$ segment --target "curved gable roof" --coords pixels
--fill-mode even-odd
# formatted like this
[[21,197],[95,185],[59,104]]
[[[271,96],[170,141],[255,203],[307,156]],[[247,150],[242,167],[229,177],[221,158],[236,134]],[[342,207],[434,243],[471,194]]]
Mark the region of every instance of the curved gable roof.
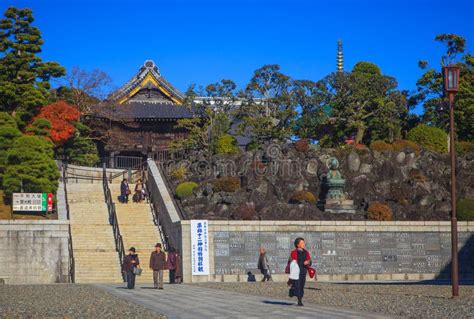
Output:
[[182,104],[184,99],[184,95],[163,77],[161,75],[158,68],[152,60],[147,60],[136,75],[130,80],[117,90],[110,94],[107,99],[111,102],[122,104],[129,100],[143,88],[153,86],[159,89],[169,99],[171,104]]

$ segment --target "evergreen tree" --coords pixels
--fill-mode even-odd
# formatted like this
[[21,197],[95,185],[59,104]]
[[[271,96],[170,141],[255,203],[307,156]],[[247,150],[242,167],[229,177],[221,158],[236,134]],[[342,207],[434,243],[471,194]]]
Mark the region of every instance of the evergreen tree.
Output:
[[7,152],[10,148],[16,139],[20,137],[21,133],[17,126],[17,124],[13,117],[8,114],[4,112],[0,112],[0,181],[2,179],[6,164],[6,156]]
[[[422,119],[424,123],[435,126],[442,129],[447,132],[449,129],[449,107],[443,81],[442,66],[452,62],[455,54],[464,52],[465,44],[465,39],[457,35],[441,34],[434,39],[445,44],[447,48],[447,54],[441,58],[441,66],[439,69],[429,68],[428,61],[419,61],[419,67],[426,70],[417,83],[417,92],[415,96],[418,102],[423,104],[424,112]],[[461,60],[455,64],[461,68],[460,77],[459,90],[455,100],[455,129],[460,140],[474,140],[474,56],[468,53],[462,56]]]
[[30,126],[26,128],[25,133],[31,135],[43,136],[48,138],[52,137],[50,131],[52,127],[51,122],[43,118],[39,118],[35,120],[34,120]]
[[292,97],[293,83],[292,79],[288,76],[280,72],[280,67],[277,65],[266,65],[256,70],[244,92],[242,92],[244,99],[237,116],[242,121],[240,131],[251,136],[255,145],[260,145],[266,141],[275,140],[284,141],[292,136],[296,118],[295,101]]
[[374,139],[382,139],[391,141],[401,136],[401,130],[408,118],[408,107],[406,95],[397,89],[397,81],[392,77],[383,75],[379,67],[373,63],[365,62],[358,62],[350,73],[333,73],[317,83],[314,90],[309,93],[312,99],[311,108],[302,108],[302,115],[298,122],[301,123],[299,134],[304,129],[311,134],[302,137],[318,139],[323,146],[334,146],[343,142],[346,137],[353,137],[356,144],[369,142]]
[[53,158],[54,154],[52,142],[42,137],[36,136],[27,136],[25,135],[15,140],[6,154],[6,169],[3,178],[3,187],[6,200],[10,200],[12,192],[38,192],[55,193],[58,186],[59,171]]
[[68,162],[73,163],[78,165],[91,166],[95,165],[99,160],[97,148],[95,143],[90,137],[91,133],[91,129],[87,126],[82,123],[78,122],[75,124],[76,132],[72,138],[71,138],[63,145],[56,150],[58,157],[66,159]]
[[23,121],[27,121],[33,117],[41,106],[46,104],[48,100],[50,87],[49,79],[59,77],[65,74],[65,69],[55,62],[43,62],[38,55],[41,51],[41,47],[43,43],[39,29],[31,25],[34,20],[31,9],[21,9],[14,7],[9,7],[4,14],[5,18],[0,20],[0,111],[8,112],[16,115]]

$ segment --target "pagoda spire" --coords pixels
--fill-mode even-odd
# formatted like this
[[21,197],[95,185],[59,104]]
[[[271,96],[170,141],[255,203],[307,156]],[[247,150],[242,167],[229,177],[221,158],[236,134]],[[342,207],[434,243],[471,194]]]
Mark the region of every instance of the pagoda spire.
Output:
[[344,71],[343,58],[342,44],[342,40],[340,39],[338,39],[337,43],[338,47],[337,58],[337,72],[342,72]]

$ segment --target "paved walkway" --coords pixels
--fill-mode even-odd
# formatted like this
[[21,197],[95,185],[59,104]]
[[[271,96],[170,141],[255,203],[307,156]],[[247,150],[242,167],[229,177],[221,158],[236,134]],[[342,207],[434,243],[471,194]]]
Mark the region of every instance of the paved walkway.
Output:
[[297,307],[294,302],[286,300],[277,300],[266,297],[254,296],[191,285],[165,285],[164,290],[151,289],[148,285],[139,285],[133,290],[125,289],[121,286],[106,284],[97,284],[96,286],[111,293],[164,315],[171,319],[178,318],[191,318],[195,319],[202,318],[291,318],[295,319],[300,318],[389,318],[380,315],[306,304],[302,307]]

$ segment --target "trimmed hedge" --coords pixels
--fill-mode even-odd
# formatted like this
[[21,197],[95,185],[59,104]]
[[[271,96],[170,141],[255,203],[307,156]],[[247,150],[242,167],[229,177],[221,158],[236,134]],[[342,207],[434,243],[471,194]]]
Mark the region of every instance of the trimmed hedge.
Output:
[[294,144],[296,151],[304,153],[305,152],[309,149],[309,140],[305,138],[303,139],[301,139],[294,143]]
[[198,184],[194,182],[183,182],[178,185],[175,192],[177,197],[181,199],[191,196],[193,193],[194,188],[198,187]]
[[367,216],[369,220],[384,221],[391,221],[393,216],[392,211],[389,206],[386,205],[379,202],[374,202],[369,205],[368,210],[368,214]]
[[380,140],[375,140],[377,141],[373,141],[370,145],[370,149],[374,151],[382,152],[386,152],[393,151],[393,146],[390,144]]
[[213,183],[214,191],[219,192],[234,192],[240,189],[241,184],[240,183],[240,178],[238,177],[228,176],[230,177],[222,177],[217,179],[212,182]]
[[308,191],[295,191],[292,195],[290,199],[290,203],[308,203],[312,204],[316,203],[316,200],[315,195]]
[[408,140],[404,140],[400,139],[401,140],[395,140],[392,144],[393,149],[394,151],[405,152],[412,152],[418,155],[420,154],[421,148],[416,142]]
[[463,154],[471,152],[474,152],[474,142],[468,141],[457,141],[459,142],[455,142],[455,149],[458,154]]
[[415,142],[420,145],[424,148],[428,150],[440,153],[448,153],[448,137],[446,133],[442,130],[438,128],[422,124],[409,131],[408,135],[408,139]]
[[474,198],[470,197],[472,198],[469,198],[459,199],[457,203],[457,216],[459,221],[474,221]]

